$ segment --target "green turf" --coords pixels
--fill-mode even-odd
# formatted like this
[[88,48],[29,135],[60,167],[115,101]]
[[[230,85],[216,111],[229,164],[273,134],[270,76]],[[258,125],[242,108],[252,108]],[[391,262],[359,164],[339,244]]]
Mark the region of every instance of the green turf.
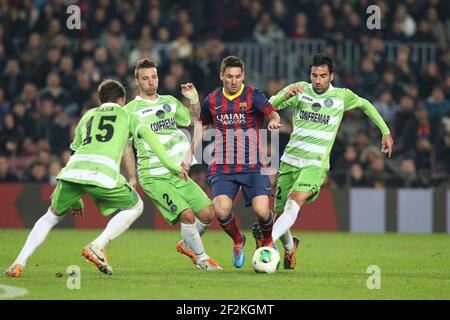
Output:
[[[205,235],[204,240],[207,251],[225,270],[217,272],[199,270],[185,257],[176,252],[175,245],[179,238],[179,232],[163,231],[128,231],[108,247],[108,256],[114,268],[114,276],[103,275],[91,264],[82,260],[80,256],[81,248],[98,234],[99,230],[59,230],[52,231],[47,240],[30,259],[22,277],[13,279],[0,276],[0,285],[5,285],[26,288],[30,294],[15,299],[234,299],[450,299],[450,236],[445,234],[421,235],[327,233],[302,233],[303,243],[298,253],[299,265],[294,271],[281,270],[274,274],[256,274],[249,263],[255,246],[250,238],[246,250],[247,261],[242,269],[235,269],[231,262],[231,242],[227,235],[220,231],[210,231]],[[14,259],[25,241],[28,230],[4,230],[0,231],[0,270],[5,270]],[[59,278],[54,275],[59,272],[64,274],[69,265],[79,265],[81,269],[81,290],[70,290],[66,288],[67,274]],[[378,265],[381,270],[381,289],[368,290],[366,283],[368,277],[367,270],[369,265]]]

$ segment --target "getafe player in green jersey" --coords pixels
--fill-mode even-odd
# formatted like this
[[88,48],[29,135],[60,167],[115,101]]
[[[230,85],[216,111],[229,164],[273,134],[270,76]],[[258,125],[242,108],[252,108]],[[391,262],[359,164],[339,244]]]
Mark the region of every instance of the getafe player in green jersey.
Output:
[[66,213],[71,211],[75,216],[82,217],[83,213],[83,204],[81,198],[86,193],[92,197],[103,215],[107,216],[117,213],[110,221],[102,234],[83,249],[82,255],[96,265],[101,272],[112,275],[112,268],[108,263],[104,250],[106,245],[125,231],[139,217],[143,210],[143,203],[136,191],[131,186],[127,185],[125,179],[120,173],[120,163],[127,143],[130,137],[138,137],[151,146],[154,153],[171,174],[180,174],[180,177],[187,178],[187,171],[176,165],[171,161],[154,133],[135,115],[126,111],[122,107],[125,101],[125,89],[119,82],[112,80],[105,80],[100,84],[98,92],[101,105],[86,112],[76,127],[74,140],[71,145],[74,152],[66,166],[57,177],[58,183],[51,197],[51,205],[47,212],[37,221],[29,235],[25,244],[19,255],[11,267],[4,273],[8,276],[19,277],[28,259],[43,242],[50,231],[57,223],[61,221]]
[[[215,261],[206,254],[202,241],[201,236],[211,222],[214,215],[211,201],[205,193],[192,179],[182,180],[176,178],[165,168],[145,141],[134,137],[134,145],[137,152],[139,181],[146,194],[158,208],[165,219],[171,226],[181,222],[181,232],[183,240],[177,243],[177,251],[190,257],[193,263],[203,270],[220,270],[221,268]],[[199,116],[199,99],[195,87],[190,83],[182,85],[182,94],[189,99],[191,105],[189,110],[175,97],[168,95],[161,95],[157,94],[158,82],[157,66],[152,60],[144,59],[137,62],[135,70],[135,83],[139,90],[139,95],[125,106],[125,109],[139,116],[148,127],[155,132],[166,151],[175,163],[180,164],[190,155],[190,144],[186,136],[177,126],[189,126],[191,119],[197,120]],[[128,148],[125,161],[131,184],[135,183],[135,163],[131,148]]]
[[271,104],[278,110],[292,106],[292,117],[293,131],[282,157],[277,179],[277,187],[275,203],[275,211],[281,215],[274,225],[272,235],[274,242],[278,239],[282,241],[285,252],[284,261],[284,268],[292,270],[295,266],[295,252],[299,243],[299,239],[291,237],[290,228],[295,222],[301,206],[305,203],[310,203],[316,199],[329,169],[329,156],[344,112],[356,108],[361,108],[379,128],[382,134],[381,151],[390,157],[393,149],[393,140],[386,124],[374,107],[370,102],[347,89],[333,87],[331,83],[333,79],[333,60],[321,53],[314,56],[310,71],[311,83],[301,81],[288,86],[270,99]]

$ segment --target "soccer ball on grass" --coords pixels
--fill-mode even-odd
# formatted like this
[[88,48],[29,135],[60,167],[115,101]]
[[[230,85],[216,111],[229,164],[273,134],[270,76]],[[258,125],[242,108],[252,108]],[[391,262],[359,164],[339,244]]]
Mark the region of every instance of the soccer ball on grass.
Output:
[[277,250],[271,247],[265,246],[264,247],[258,248],[255,252],[252,259],[252,265],[256,273],[274,273],[278,269],[280,261],[280,256]]

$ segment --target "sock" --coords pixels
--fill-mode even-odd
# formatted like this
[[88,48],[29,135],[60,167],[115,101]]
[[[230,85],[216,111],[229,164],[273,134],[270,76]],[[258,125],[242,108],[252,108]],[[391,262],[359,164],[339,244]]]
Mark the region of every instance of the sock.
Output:
[[197,224],[187,224],[181,223],[181,232],[183,239],[183,240],[188,246],[195,254],[196,255],[198,260],[204,260],[209,258],[209,257],[205,252],[203,244],[200,236],[197,230],[196,225]]
[[198,232],[201,237],[207,229],[210,225],[211,224],[205,224],[198,219],[197,217],[196,220],[195,225]]
[[50,207],[47,212],[36,222],[27,239],[24,246],[21,251],[14,264],[20,264],[25,266],[28,259],[34,252],[44,241],[52,228],[63,219],[63,216],[59,217],[52,213]]
[[285,209],[282,215],[278,218],[273,227],[272,237],[274,242],[277,240],[292,227],[296,220],[299,212],[300,208],[296,202],[292,199],[288,199],[286,203]]
[[274,220],[273,217],[273,213],[269,210],[269,215],[267,219],[263,220],[259,218],[258,220],[262,233],[264,246],[269,244],[272,243],[272,232]]
[[140,216],[143,211],[143,203],[140,197],[136,205],[129,209],[123,210],[121,211],[112,218],[103,232],[92,243],[93,246],[100,250],[104,249],[110,242],[119,236],[128,229],[135,220]]
[[237,225],[236,220],[232,212],[226,218],[222,220],[218,219],[219,223],[222,228],[233,240],[235,244],[243,243],[242,242],[243,240],[242,235]]
[[281,235],[279,239],[281,240],[283,247],[286,252],[291,253],[294,248],[294,244],[292,236],[290,230],[287,231],[287,232],[282,235]]

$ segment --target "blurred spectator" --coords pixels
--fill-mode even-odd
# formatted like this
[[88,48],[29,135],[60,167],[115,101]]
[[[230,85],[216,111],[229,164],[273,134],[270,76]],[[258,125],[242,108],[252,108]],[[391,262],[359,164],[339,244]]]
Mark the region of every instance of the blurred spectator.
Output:
[[379,98],[374,101],[373,104],[382,117],[388,124],[389,125],[394,123],[394,120],[397,113],[398,115],[399,108],[398,106],[393,99],[392,94],[387,90],[383,90],[380,94]]
[[369,56],[365,56],[361,61],[361,70],[358,72],[356,82],[359,89],[358,94],[370,100],[374,98],[374,89],[378,84],[380,80],[380,76],[375,70],[375,65],[373,61]]
[[0,131],[0,153],[10,156],[18,154],[20,151],[21,143],[25,137],[25,135],[21,127],[18,127],[15,122],[13,114],[7,113],[3,118],[3,125]]
[[277,41],[284,39],[285,35],[283,31],[276,23],[272,21],[271,15],[267,12],[263,12],[260,17],[259,21],[255,27],[253,33],[256,40],[259,44],[271,44]]
[[60,78],[57,72],[50,72],[47,77],[47,85],[39,94],[39,100],[44,100],[48,99],[53,100],[54,104],[62,107],[67,100],[68,92],[64,88],[60,86]]
[[394,126],[395,134],[398,138],[403,136],[403,132],[408,122],[414,119],[415,115],[415,104],[414,99],[407,95],[404,95],[400,101],[400,109],[395,115]]
[[5,69],[1,75],[0,80],[0,84],[4,91],[6,98],[10,100],[14,99],[21,91],[24,84],[25,80],[24,76],[20,69],[18,61],[15,59],[11,59],[7,61]]
[[291,34],[291,37],[295,39],[302,39],[309,38],[310,34],[308,24],[308,19],[305,13],[301,12],[300,12],[295,15],[293,30]]
[[49,181],[48,174],[46,166],[37,162],[35,162],[30,165],[28,172],[25,179],[25,182],[30,183],[48,183]]
[[360,164],[356,163],[355,163],[351,166],[350,175],[351,179],[350,182],[350,186],[352,187],[359,188],[366,188],[370,186],[370,184],[366,179],[362,168]]
[[18,181],[18,177],[12,173],[9,169],[9,164],[8,157],[0,154],[0,183],[7,183],[16,182]]
[[431,121],[437,121],[449,110],[450,106],[450,101],[445,98],[443,90],[441,86],[436,86],[433,90],[431,96],[427,98],[426,107]]
[[446,35],[445,30],[443,23],[439,20],[439,17],[436,8],[432,7],[429,7],[426,13],[426,18],[428,23],[429,23],[431,31],[438,43],[440,47],[446,47],[447,45]]
[[417,174],[415,164],[413,160],[408,158],[403,160],[400,167],[400,171],[393,179],[391,185],[398,188],[413,188],[428,187],[420,179]]
[[439,85],[440,85],[441,81],[438,67],[436,63],[434,62],[430,62],[426,67],[426,68],[419,80],[420,85],[419,90],[420,95],[423,97],[428,97],[431,93],[433,88]]

